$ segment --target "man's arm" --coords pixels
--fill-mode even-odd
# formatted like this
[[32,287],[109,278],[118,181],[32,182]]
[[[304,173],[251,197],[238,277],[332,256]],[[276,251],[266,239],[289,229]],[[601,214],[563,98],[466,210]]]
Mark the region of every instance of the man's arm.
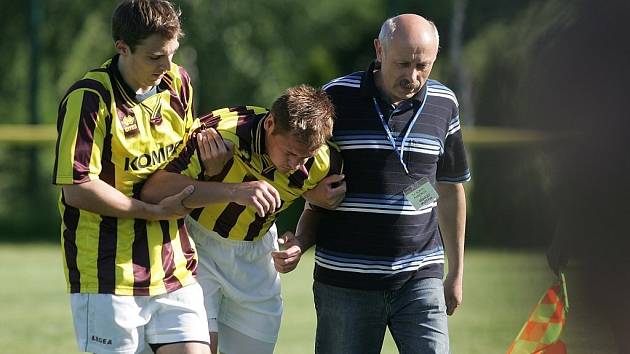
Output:
[[282,250],[272,252],[272,256],[276,270],[281,273],[288,273],[296,268],[301,258],[301,255],[314,245],[316,240],[316,225],[319,223],[320,213],[312,209],[307,203],[299,219],[296,232],[297,236],[290,232],[285,233],[279,240],[279,243],[284,246]]
[[182,202],[187,208],[198,208],[213,204],[232,202],[242,205],[254,207],[259,215],[263,216],[278,209],[281,204],[279,193],[275,188],[265,181],[255,181],[239,183],[226,183],[206,181],[198,181],[183,175],[162,170],[158,170],[146,182],[141,192],[141,199],[150,202],[155,202],[163,199],[164,197],[180,191],[190,185],[194,185],[194,192]]
[[[280,196],[276,189],[265,181],[255,181],[240,183],[224,183],[207,181],[199,181],[181,174],[164,170],[158,170],[148,179],[141,191],[140,199],[151,202],[157,202],[167,196],[178,192],[189,185],[194,185],[194,192],[182,202],[187,208],[197,208],[220,203],[235,202],[242,205],[254,207],[261,217],[276,210],[281,206]],[[220,173],[230,159],[234,158],[234,147],[232,143],[222,139],[219,133],[214,128],[208,128],[197,132],[186,148],[195,151],[195,158],[199,159],[205,175],[211,177]]]
[[176,192],[165,196],[154,204],[150,204],[133,198],[128,197],[118,190],[101,180],[93,180],[85,183],[68,185],[62,185],[64,199],[67,204],[74,207],[107,216],[122,218],[133,218],[151,220],[164,220],[182,217],[189,213],[191,210],[183,206],[182,201],[190,195],[193,190],[193,186],[184,186]]
[[447,314],[452,315],[457,307],[461,304],[463,293],[464,249],[465,230],[466,218],[466,207],[465,192],[462,184],[457,184],[437,183],[437,190],[439,195],[438,206],[439,223],[445,247],[448,263],[448,272],[444,284],[445,297],[447,308]]

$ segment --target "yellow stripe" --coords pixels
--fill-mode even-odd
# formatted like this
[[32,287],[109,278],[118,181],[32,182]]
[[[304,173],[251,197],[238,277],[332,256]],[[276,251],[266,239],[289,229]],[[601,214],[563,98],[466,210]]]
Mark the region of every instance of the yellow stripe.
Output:
[[81,292],[98,292],[97,263],[98,259],[99,227],[101,219],[99,215],[84,210],[80,210],[80,214],[79,221],[76,232],[77,262],[77,266],[80,272]]
[[150,271],[151,276],[150,283],[150,295],[160,294],[166,292],[166,289],[163,282],[165,273],[164,273],[162,261],[162,247],[151,247],[151,245],[163,245],[163,235],[161,226],[159,222],[152,222],[147,224],[147,234],[149,247]]
[[128,285],[126,287],[117,289],[116,293],[119,295],[133,295],[133,288],[132,286],[134,281],[133,266],[131,257],[134,238],[122,236],[128,234],[129,230],[133,230],[135,220],[131,219],[118,219],[117,230],[119,237],[117,237],[116,251],[116,267],[115,274],[117,282]]
[[73,170],[74,154],[78,129],[78,123],[80,115],[83,96],[83,92],[78,92],[70,95],[66,100],[66,113],[64,117],[64,123],[62,127],[59,139],[57,174],[55,178],[56,183],[63,184],[71,184],[73,181]]

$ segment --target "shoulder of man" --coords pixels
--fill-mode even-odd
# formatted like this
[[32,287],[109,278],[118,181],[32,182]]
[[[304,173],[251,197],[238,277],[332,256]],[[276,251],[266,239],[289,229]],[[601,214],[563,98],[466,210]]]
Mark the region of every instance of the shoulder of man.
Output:
[[458,107],[459,105],[456,95],[453,90],[448,87],[442,83],[438,81],[433,79],[428,79],[427,84],[428,96],[435,96],[445,98],[451,100],[453,104]]
[[229,140],[238,147],[244,144],[251,144],[259,120],[267,114],[268,109],[262,107],[250,105],[240,106],[228,107],[214,110],[200,117],[199,118],[199,129],[204,129],[210,127],[214,128],[219,132],[223,139]]
[[353,73],[333,79],[322,87],[325,91],[329,93],[334,91],[339,88],[346,89],[360,89],[361,85],[365,72],[363,71],[358,71]]
[[82,94],[85,92],[91,92],[98,96],[108,107],[112,99],[112,86],[107,67],[110,64],[111,60],[107,60],[101,67],[90,70],[79,80],[72,84],[65,93],[61,101],[63,103],[71,94]]

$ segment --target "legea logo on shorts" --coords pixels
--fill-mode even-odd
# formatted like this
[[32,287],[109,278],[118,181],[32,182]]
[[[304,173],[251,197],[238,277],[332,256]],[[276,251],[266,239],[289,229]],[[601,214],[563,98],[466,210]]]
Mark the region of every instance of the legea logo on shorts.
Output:
[[112,345],[112,341],[111,339],[103,338],[92,335],[91,340],[95,342],[102,343],[100,344]]

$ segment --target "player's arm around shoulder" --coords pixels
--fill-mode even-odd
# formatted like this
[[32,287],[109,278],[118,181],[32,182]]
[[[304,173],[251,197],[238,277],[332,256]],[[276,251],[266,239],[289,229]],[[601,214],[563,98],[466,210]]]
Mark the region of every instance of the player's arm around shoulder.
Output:
[[[198,208],[210,205],[231,202],[255,208],[258,214],[262,217],[277,210],[281,205],[280,194],[275,188],[265,181],[255,181],[239,183],[222,183],[220,176],[229,161],[233,158],[234,148],[232,143],[226,143],[213,128],[197,130],[179,155],[169,162],[163,170],[159,170],[150,177],[143,187],[141,194],[142,199],[152,203],[158,203],[164,198],[180,191],[190,185],[194,187],[193,193],[182,202],[188,208]],[[208,181],[196,179],[204,176],[216,179]]]
[[97,179],[85,183],[64,185],[62,187],[64,199],[67,204],[79,209],[85,210],[105,216],[121,218],[129,218],[151,220],[164,220],[182,217],[189,213],[189,209],[182,205],[182,200],[191,194],[193,188],[188,188],[181,190],[177,193],[161,200],[160,203],[154,204],[146,203],[136,199],[127,196],[118,190],[101,180]]

